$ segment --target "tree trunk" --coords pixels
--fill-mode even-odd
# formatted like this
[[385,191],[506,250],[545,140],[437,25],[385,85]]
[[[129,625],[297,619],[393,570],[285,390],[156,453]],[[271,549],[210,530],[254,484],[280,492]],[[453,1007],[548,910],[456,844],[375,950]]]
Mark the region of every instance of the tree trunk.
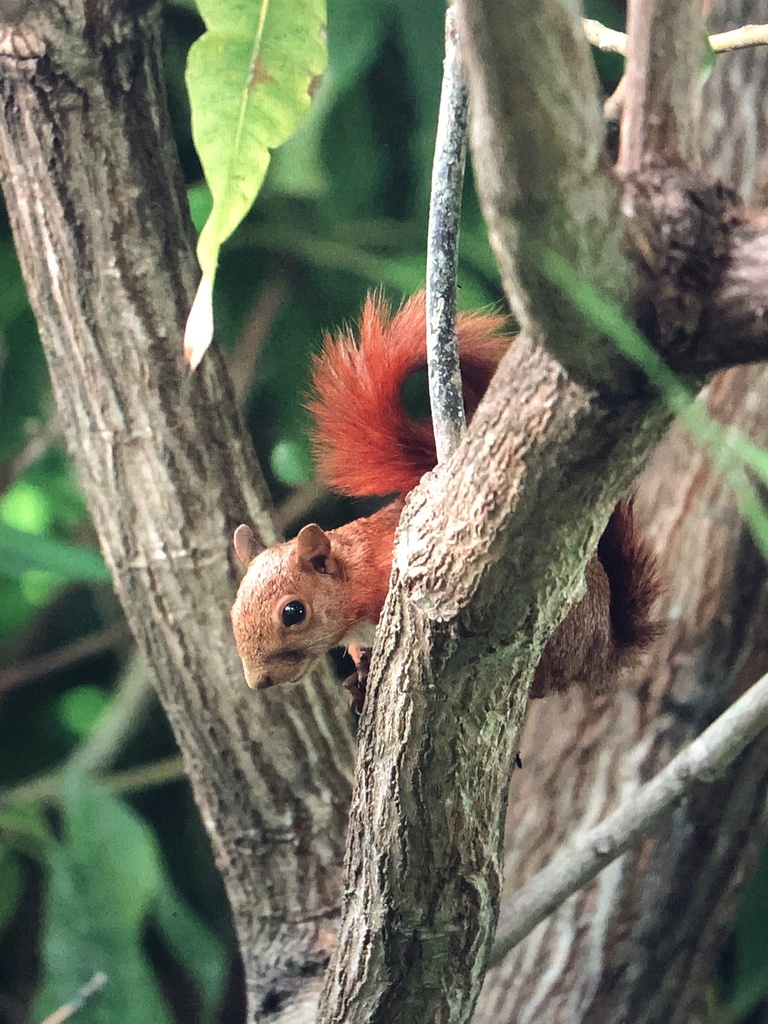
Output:
[[254,699],[245,688],[227,617],[237,583],[230,542],[235,525],[250,517],[266,540],[274,540],[264,484],[239,418],[222,359],[213,351],[195,376],[181,362],[183,329],[197,279],[192,230],[166,110],[161,62],[160,6],[103,2],[40,6],[16,23],[3,18],[0,142],[3,186],[21,263],[38,324],[67,441],[127,619],[155,674],[156,686],[178,741],[228,892],[245,964],[251,1018],[262,1020],[312,1012],[335,930],[353,749],[348,709],[338,687],[324,675],[305,686]]
[[[638,486],[638,513],[669,566],[670,586],[664,609],[670,623],[648,666],[632,688],[609,700],[588,704],[577,697],[542,702],[532,707],[521,750],[524,770],[515,774],[507,825],[505,884],[510,892],[547,861],[565,837],[594,824],[631,795],[768,668],[768,643],[764,624],[768,601],[763,561],[741,523],[732,498],[702,451],[677,427],[659,448]],[[685,1022],[704,1018],[704,1001],[720,946],[732,924],[741,888],[753,869],[766,835],[767,738],[763,736],[716,782],[697,791],[671,814],[663,829],[602,872],[592,885],[570,899],[488,975],[475,1020],[577,1022]],[[741,424],[758,443],[768,443],[768,418],[765,402],[768,374],[763,368],[730,370],[710,388],[711,411]]]

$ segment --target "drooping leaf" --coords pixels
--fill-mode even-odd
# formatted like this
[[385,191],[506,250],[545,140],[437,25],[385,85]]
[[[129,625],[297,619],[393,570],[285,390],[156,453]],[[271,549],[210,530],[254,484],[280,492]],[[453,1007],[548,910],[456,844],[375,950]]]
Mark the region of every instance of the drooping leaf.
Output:
[[186,969],[194,980],[200,997],[205,1020],[212,1022],[216,1019],[223,995],[227,978],[228,966],[222,945],[200,921],[183,900],[167,878],[158,892],[153,911],[154,918],[164,940],[171,952]]
[[99,971],[108,978],[105,988],[78,1014],[81,1024],[145,1024],[171,1024],[170,1015],[141,944],[147,923],[155,918],[172,951],[187,965],[200,992],[207,1018],[213,1020],[221,998],[224,973],[219,945],[170,886],[153,834],[144,821],[103,787],[71,772],[65,783],[61,806],[63,838],[50,849],[42,947],[43,981],[32,1017],[42,1019],[67,1001]]
[[198,6],[208,29],[189,50],[187,81],[191,102],[193,135],[213,199],[213,208],[198,241],[198,256],[203,276],[187,326],[184,353],[194,369],[209,345],[212,331],[212,291],[220,247],[249,209],[263,181],[272,151],[294,133],[309,108],[311,87],[326,65],[324,0],[199,0]]

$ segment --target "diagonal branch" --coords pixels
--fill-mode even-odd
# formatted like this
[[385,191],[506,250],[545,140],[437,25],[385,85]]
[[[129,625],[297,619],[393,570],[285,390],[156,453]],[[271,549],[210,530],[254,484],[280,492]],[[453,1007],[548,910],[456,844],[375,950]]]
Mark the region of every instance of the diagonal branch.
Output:
[[[549,124],[557,97],[569,93],[585,106],[577,112],[563,98],[558,117],[582,127],[597,100],[580,88],[581,23],[568,4],[546,5],[550,18],[522,3],[503,6],[487,1],[459,6],[474,114],[474,157],[486,209],[507,285],[527,326],[507,356],[458,451],[411,494],[397,535],[391,594],[379,627],[360,741],[346,865],[346,893],[339,947],[331,963],[320,1016],[321,1021],[467,1021],[473,1011],[493,935],[500,884],[499,820],[525,710],[527,689],[542,646],[574,597],[606,517],[660,437],[670,418],[639,380],[562,297],[542,285],[535,258],[548,250],[565,257],[579,277],[644,314],[652,341],[702,382],[702,312],[723,277],[730,243],[727,196],[682,172],[632,180],[625,193],[626,222],[618,214],[618,185],[602,165],[601,145]],[[637,275],[627,273],[619,242],[625,234]],[[541,346],[563,357],[570,376]],[[556,56],[545,47],[553,38],[563,49]],[[529,60],[513,59],[520,46]],[[598,394],[584,383],[606,385]]]
[[535,877],[511,897],[505,905],[490,963],[498,964],[532,929],[562,904],[566,898],[593,879],[606,866],[649,834],[663,816],[699,784],[710,782],[721,775],[768,724],[768,676],[764,676],[635,795],[598,825],[587,832],[575,835]]
[[[394,559],[393,586],[377,635],[373,671],[361,725],[357,783],[350,820],[345,903],[338,951],[331,965],[320,1020],[371,1021],[466,1021],[471,1016],[494,932],[500,885],[500,822],[532,674],[545,639],[561,614],[561,599],[572,600],[580,588],[587,553],[593,549],[609,511],[667,422],[667,415],[652,401],[637,402],[618,413],[593,402],[531,338],[522,335],[505,359],[456,454],[411,493],[401,524]],[[595,473],[582,472],[587,459]]]

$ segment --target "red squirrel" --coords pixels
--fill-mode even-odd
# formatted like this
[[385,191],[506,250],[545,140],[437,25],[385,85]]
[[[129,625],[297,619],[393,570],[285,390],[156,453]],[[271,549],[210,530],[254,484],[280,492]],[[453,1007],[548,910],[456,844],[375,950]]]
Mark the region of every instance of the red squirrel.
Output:
[[[381,297],[368,297],[358,324],[358,341],[350,330],[326,338],[312,368],[312,397],[308,405],[316,424],[313,438],[320,477],[338,492],[355,497],[396,495],[395,499],[376,513],[327,532],[314,523],[304,527],[295,539],[264,550],[246,525],[239,526],[233,535],[236,554],[247,570],[231,612],[235,638],[248,685],[257,690],[298,679],[332,648],[347,645],[358,671],[347,683],[357,707],[362,703],[370,647],[388,589],[395,532],[406,495],[437,462],[431,421],[410,419],[402,404],[402,390],[410,375],[426,366],[426,316],[424,294],[413,295],[395,314]],[[659,588],[654,558],[635,530],[631,503],[620,503],[614,511],[586,573],[586,594],[574,604],[546,646],[531,687],[531,696],[544,696],[579,682],[593,693],[603,692],[624,669],[631,666],[658,631],[650,616]],[[468,418],[472,416],[510,342],[502,315],[460,312],[457,324],[465,404]]]

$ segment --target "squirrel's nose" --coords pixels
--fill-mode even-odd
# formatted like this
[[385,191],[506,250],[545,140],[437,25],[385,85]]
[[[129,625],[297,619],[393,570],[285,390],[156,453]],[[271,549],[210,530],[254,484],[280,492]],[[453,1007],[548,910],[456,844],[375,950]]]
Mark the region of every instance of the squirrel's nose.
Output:
[[251,689],[265,689],[274,685],[275,680],[269,674],[254,669],[244,665],[244,671],[247,684]]

